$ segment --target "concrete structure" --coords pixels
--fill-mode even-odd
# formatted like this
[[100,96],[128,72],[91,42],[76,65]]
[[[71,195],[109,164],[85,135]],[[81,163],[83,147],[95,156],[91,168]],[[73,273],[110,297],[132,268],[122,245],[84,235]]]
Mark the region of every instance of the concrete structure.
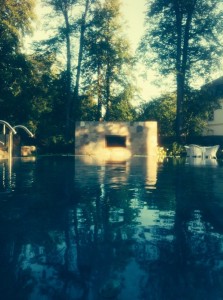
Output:
[[75,155],[88,155],[97,156],[103,159],[112,159],[118,160],[127,159],[134,155],[157,156],[157,122],[83,122],[76,122],[75,141]]
[[21,146],[21,156],[32,156],[36,154],[36,146],[31,145],[33,146]]

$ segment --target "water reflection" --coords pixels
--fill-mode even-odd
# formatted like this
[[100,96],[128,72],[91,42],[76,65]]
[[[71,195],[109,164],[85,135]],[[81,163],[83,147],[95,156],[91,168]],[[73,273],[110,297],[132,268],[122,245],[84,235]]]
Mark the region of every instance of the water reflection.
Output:
[[4,193],[8,193],[12,188],[13,185],[12,180],[12,164],[11,160],[5,161],[7,160],[4,160],[0,161],[0,192],[2,196]]
[[213,166],[213,167],[218,165],[218,161],[215,159],[211,158],[195,157],[187,157],[186,159],[186,163],[191,165],[198,166]]
[[[168,161],[158,164],[153,159],[139,158],[116,164],[95,162],[90,158],[84,162],[82,158],[62,157],[46,157],[31,161],[14,160],[10,173],[6,162],[0,164],[1,183],[0,188],[0,236],[1,240],[0,257],[0,292],[3,299],[84,299],[88,300],[113,299],[123,300],[128,299],[156,300],[171,299],[223,299],[222,285],[223,281],[223,184],[223,170],[221,166],[196,166],[181,162]],[[10,197],[2,197],[5,191],[9,191]]]

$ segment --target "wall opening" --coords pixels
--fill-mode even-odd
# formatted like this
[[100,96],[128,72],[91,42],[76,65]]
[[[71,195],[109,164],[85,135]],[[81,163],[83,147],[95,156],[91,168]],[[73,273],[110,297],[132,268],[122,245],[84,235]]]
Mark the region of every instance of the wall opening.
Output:
[[106,137],[105,135],[106,147],[124,147],[125,149],[126,145],[126,136],[112,135],[107,135]]

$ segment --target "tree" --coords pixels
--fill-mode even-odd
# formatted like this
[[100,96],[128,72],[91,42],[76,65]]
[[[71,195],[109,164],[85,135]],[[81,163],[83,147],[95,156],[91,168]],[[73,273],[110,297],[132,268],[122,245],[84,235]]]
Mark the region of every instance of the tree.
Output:
[[[211,112],[216,109],[220,108],[219,99],[219,95],[210,97],[210,93],[207,92],[207,89],[210,90],[210,86],[208,85],[200,90],[185,89],[184,106],[183,114],[184,132],[186,136],[198,135],[202,135],[206,126]],[[140,108],[139,116],[138,117],[139,121],[144,121],[149,120],[158,122],[158,126],[159,134],[163,136],[176,136],[175,127],[176,105],[176,97],[175,92],[171,94],[167,94],[153,100],[147,103],[143,103]]]
[[35,17],[33,12],[34,8],[34,0],[19,0],[17,1],[9,0],[7,1],[0,1],[0,73],[0,85],[1,89],[0,94],[0,102],[1,104],[0,117],[5,118],[9,121],[14,119],[12,108],[14,104],[14,100],[17,98],[21,91],[21,85],[23,81],[24,72],[26,73],[28,66],[26,62],[26,56],[22,52],[22,44],[24,35],[31,31],[31,25],[32,21]]
[[81,71],[83,56],[84,47],[85,37],[86,26],[88,13],[91,1],[92,0],[85,0],[85,6],[84,11],[81,18],[80,23],[80,28],[79,47],[78,58],[77,65],[76,78],[74,92],[74,101],[73,108],[72,112],[74,116],[74,121],[76,121],[78,117],[79,112],[80,114],[81,101],[79,93],[80,86],[81,72]]
[[130,103],[130,99],[133,99],[135,88],[131,86],[127,86],[124,91],[112,99],[112,104],[113,104],[110,109],[110,120],[113,121],[133,121],[136,117],[136,112],[131,102]]
[[78,0],[47,0],[46,3],[51,6],[58,17],[62,16],[63,22],[62,27],[58,29],[59,37],[51,39],[50,42],[56,42],[60,41],[60,43],[65,40],[66,58],[66,136],[69,140],[71,130],[71,126],[72,114],[71,116],[72,108],[72,61],[71,46],[72,48],[71,41],[71,36],[75,27],[74,25],[76,20],[74,18],[72,14],[73,7],[77,4]]
[[88,121],[97,121],[97,105],[93,98],[92,99],[91,95],[82,95],[84,96],[79,96],[79,110],[80,114],[79,116],[79,120]]
[[128,69],[132,69],[133,63],[133,59],[130,53],[129,44],[123,34],[122,29],[120,8],[120,4],[119,0],[105,0],[102,4],[101,1],[96,1],[89,23],[86,30],[84,49],[83,81],[87,89],[92,91],[93,95],[97,98],[98,108],[98,119],[102,118],[102,106],[105,110],[105,119],[110,120],[110,112],[113,105],[112,100],[124,91],[126,87],[130,85],[130,79],[131,77]]
[[201,135],[203,134],[209,119],[214,110],[221,108],[219,100],[221,99],[222,95],[222,90],[219,94],[216,88],[215,90],[215,83],[219,81],[217,80],[213,82],[204,86],[199,90],[194,90],[190,89],[186,90],[185,98],[184,113],[183,111],[184,119],[184,129],[185,135]]
[[139,118],[138,116],[139,121],[146,121],[148,120],[153,121],[157,121],[159,126],[158,127],[159,134],[165,136],[171,136],[175,135],[174,124],[175,117],[176,113],[176,98],[174,94],[169,94],[153,100],[147,103],[142,104],[140,108]]
[[[52,7],[58,18],[58,29],[56,35],[49,39],[46,43],[58,52],[64,49],[63,45],[65,44],[66,54],[66,91],[65,95],[66,99],[66,135],[68,140],[72,136],[75,129],[75,122],[81,114],[80,108],[82,99],[80,95],[81,66],[82,64],[83,52],[84,38],[88,13],[91,3],[95,0],[86,0],[82,1],[76,0],[47,0],[46,3]],[[60,20],[62,16],[62,27]],[[77,8],[76,12],[73,8]]]
[[148,0],[147,23],[148,27],[141,44],[141,51],[147,54],[147,62],[158,64],[160,69],[163,74],[174,74],[176,81],[176,85],[177,95],[176,100],[177,104],[176,117],[176,132],[178,139],[184,131],[183,116],[185,101],[185,87],[190,85],[199,75],[203,77],[209,76],[211,70],[216,67],[220,57],[221,49],[219,46],[221,27],[222,29],[222,9],[217,0],[206,1],[200,0]]

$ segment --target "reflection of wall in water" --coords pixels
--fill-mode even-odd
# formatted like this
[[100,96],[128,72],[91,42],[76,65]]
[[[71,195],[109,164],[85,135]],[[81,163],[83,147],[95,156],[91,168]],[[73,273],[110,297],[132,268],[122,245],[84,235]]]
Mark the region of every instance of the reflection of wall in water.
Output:
[[[106,184],[114,186],[122,184],[128,182],[129,168],[129,161],[125,161],[114,163],[106,162],[102,160],[98,159],[94,156],[76,156],[75,161],[75,168],[76,180],[83,186],[89,186],[89,180],[95,180],[101,185]],[[86,175],[86,166],[89,166],[88,172]]]
[[146,186],[147,187],[156,185],[157,177],[157,172],[158,164],[157,159],[154,158],[154,156],[147,156],[145,157],[134,157],[129,161],[130,163],[131,173],[135,175],[137,175],[138,173],[139,176],[144,178]]
[[[117,163],[107,163],[93,156],[77,156],[75,160],[76,162],[75,166],[76,168],[76,175],[79,179],[81,183],[88,182],[88,176],[98,176],[99,183],[103,183],[106,181],[111,184],[111,183],[118,184],[127,182],[129,176],[130,168],[133,168],[138,165],[137,172],[144,176],[146,183],[146,185],[151,186],[155,185],[157,180],[157,160],[153,156],[141,157],[135,157],[130,160]],[[97,172],[93,173],[92,172],[86,176],[86,172],[81,173],[82,168],[79,167],[82,165],[97,166],[98,168]],[[108,172],[109,176],[106,175]]]
[[132,155],[157,155],[157,122],[76,122],[75,143],[75,155],[97,155],[102,157],[100,158],[108,159],[112,156],[115,156],[125,158]]
[[146,181],[147,185],[155,185],[157,180],[157,162],[152,156],[148,156],[147,159],[146,172],[147,176],[146,177]]

